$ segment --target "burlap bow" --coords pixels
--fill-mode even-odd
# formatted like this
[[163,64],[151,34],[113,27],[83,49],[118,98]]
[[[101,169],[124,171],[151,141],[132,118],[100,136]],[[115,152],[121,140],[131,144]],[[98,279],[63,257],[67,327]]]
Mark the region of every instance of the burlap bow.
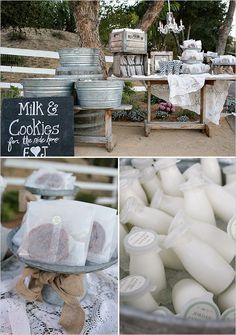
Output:
[[[83,274],[77,275],[70,275],[47,272],[39,270],[34,268],[26,267],[23,272],[16,286],[17,292],[23,296],[26,300],[33,301],[42,301],[42,293],[43,286],[47,284],[51,286],[64,301],[64,304],[59,322],[63,327],[69,334],[80,334],[82,330],[84,323],[85,318],[85,314],[80,304],[78,297],[82,296],[84,292],[83,281]],[[28,276],[29,280],[29,284],[27,288],[25,284]]]

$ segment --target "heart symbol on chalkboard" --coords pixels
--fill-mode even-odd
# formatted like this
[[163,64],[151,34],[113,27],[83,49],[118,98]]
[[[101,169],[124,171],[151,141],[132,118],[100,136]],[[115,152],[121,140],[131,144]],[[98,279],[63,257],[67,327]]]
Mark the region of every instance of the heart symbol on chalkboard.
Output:
[[39,153],[41,150],[42,149],[38,146],[36,147],[31,147],[30,150],[33,154],[36,158],[37,157]]

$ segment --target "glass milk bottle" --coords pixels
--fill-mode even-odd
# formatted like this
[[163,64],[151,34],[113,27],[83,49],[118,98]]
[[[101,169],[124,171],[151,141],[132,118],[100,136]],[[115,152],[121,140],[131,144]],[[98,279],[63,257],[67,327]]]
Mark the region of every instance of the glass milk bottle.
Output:
[[225,223],[227,223],[236,212],[236,199],[226,191],[223,187],[213,183],[208,183],[204,188],[205,191],[213,209],[215,214],[219,218]]
[[212,157],[210,158],[201,158],[201,162],[202,170],[203,174],[209,178],[215,183],[219,185],[222,185],[222,176],[221,171],[217,158]]
[[119,198],[120,208],[123,208],[126,203],[128,198],[130,197],[134,197],[141,203],[146,204],[140,196],[135,190],[135,187],[132,179],[122,179],[120,182],[120,187]]
[[161,188],[161,184],[160,180],[156,174],[154,167],[150,166],[152,167],[148,167],[142,170],[140,174],[140,180],[141,184],[145,191],[149,200],[150,201],[151,201],[156,191],[156,190]]
[[181,261],[186,270],[191,276],[208,290],[215,294],[219,294],[225,290],[233,281],[235,274],[233,269],[220,255],[217,251],[194,235],[190,230],[187,225],[183,224],[178,226],[169,233],[164,243],[165,248],[172,248]]
[[202,167],[200,163],[196,163],[194,164],[184,171],[183,175],[186,181],[190,179],[192,176],[201,175],[202,171]]
[[236,198],[236,181],[233,182],[225,185],[223,186],[225,187],[223,187],[225,191],[226,191],[230,194]]
[[123,242],[125,237],[128,233],[125,228],[123,224],[119,224],[120,242],[120,247],[119,251],[120,259],[120,266],[124,271],[128,271],[129,267],[129,256],[126,252],[125,247],[124,249],[124,244]]
[[139,275],[131,275],[124,278],[120,281],[120,295],[121,301],[130,306],[137,309],[149,312],[155,311],[159,306],[152,296],[150,292],[152,288],[150,282],[146,277]]
[[183,176],[176,165],[177,161],[176,159],[166,158],[163,158],[154,163],[155,168],[158,172],[160,176],[163,190],[167,195],[181,197],[182,195],[181,191],[179,189],[180,184],[184,183],[185,180]]
[[165,193],[160,189],[158,189],[155,193],[153,197],[151,202],[150,207],[154,208],[159,209],[167,213],[172,216],[175,216],[179,210],[183,209],[184,207],[184,199],[181,197],[176,197],[163,194]]
[[182,184],[180,188],[184,195],[184,209],[187,215],[194,219],[206,222],[210,224],[216,225],[214,213],[212,207],[204,190],[205,182],[202,178],[196,176],[190,178],[186,183]]
[[135,158],[131,160],[131,162],[132,166],[136,168],[137,169],[141,170],[146,168],[152,166],[153,162],[153,159],[151,158]]
[[157,209],[151,208],[143,205],[134,197],[129,197],[126,203],[122,209],[120,215],[120,219],[123,224],[129,223],[135,226],[146,229],[151,229],[161,234],[167,234],[170,224],[173,218],[167,214]]
[[160,256],[165,267],[175,270],[183,271],[185,270],[180,260],[177,255],[176,255],[172,249],[166,249],[164,245],[164,242],[166,238],[166,235],[159,235],[158,233],[158,243],[161,249],[159,253]]
[[154,231],[148,230],[136,230],[129,233],[125,238],[124,243],[126,251],[130,254],[130,265],[129,270],[131,275],[142,275],[149,279],[154,288],[152,292],[153,297],[157,298],[159,292],[166,288],[166,278],[165,273],[164,266],[161,259],[159,254],[160,250],[158,243],[158,239],[157,235]]
[[197,319],[217,320],[220,316],[220,311],[216,305],[213,301],[213,294],[209,293],[206,289],[193,279],[183,279],[178,282],[174,285],[172,292],[172,299],[174,308],[176,313],[186,318]]
[[236,182],[236,164],[232,164],[234,165],[230,165],[223,168],[223,173],[225,174],[226,178],[226,183],[227,185],[231,183]]
[[221,312],[223,312],[228,309],[236,306],[236,283],[234,282],[230,287],[218,296],[217,302]]
[[140,199],[146,204],[148,203],[146,195],[143,189],[139,180],[140,174],[139,170],[135,169],[129,170],[128,170],[120,172],[120,180],[131,180],[132,182],[132,188]]
[[179,211],[173,220],[169,228],[169,234],[176,226],[183,224],[187,224],[192,233],[207,244],[213,248],[229,263],[230,263],[236,255],[236,246],[234,241],[230,237],[227,233],[220,229],[215,226],[208,224],[204,222],[194,220],[185,214],[184,211]]

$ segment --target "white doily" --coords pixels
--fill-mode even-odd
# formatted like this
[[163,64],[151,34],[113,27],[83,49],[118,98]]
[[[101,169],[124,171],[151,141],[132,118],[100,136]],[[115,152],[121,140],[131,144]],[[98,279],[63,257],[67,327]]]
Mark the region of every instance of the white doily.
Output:
[[[85,325],[81,334],[86,335],[111,334],[117,334],[118,330],[118,314],[117,287],[118,277],[117,264],[105,270],[99,272],[87,274],[87,294],[81,303],[86,315]],[[29,320],[31,335],[56,335],[67,334],[58,323],[61,312],[61,307],[39,302],[26,302],[26,304],[13,289],[10,291],[2,294],[1,316],[0,327],[0,333],[5,335],[16,334],[11,331],[8,314],[11,306],[17,306],[22,313],[22,308],[26,311],[26,315]],[[15,258],[2,269],[2,278],[7,288],[7,280],[12,281],[12,273],[17,276],[21,272],[22,266]],[[26,328],[26,319],[21,319],[23,320]],[[13,320],[14,322],[14,313],[12,313]]]
[[[152,85],[152,94],[160,98],[170,102],[175,105],[184,108],[188,109],[195,112],[195,113],[200,114],[200,89],[204,86],[206,77],[209,77],[209,74],[203,74],[199,75],[168,75],[168,84],[159,85]],[[220,116],[222,110],[227,96],[229,87],[232,82],[220,80],[216,80],[213,85],[206,85],[206,118],[215,124],[219,124]]]

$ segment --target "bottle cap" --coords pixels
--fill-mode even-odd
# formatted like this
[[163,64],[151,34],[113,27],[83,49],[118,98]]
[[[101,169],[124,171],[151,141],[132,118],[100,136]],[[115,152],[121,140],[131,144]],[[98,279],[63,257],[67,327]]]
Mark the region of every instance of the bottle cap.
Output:
[[236,308],[234,307],[232,307],[228,309],[223,312],[221,316],[221,319],[226,320],[234,320],[235,322],[236,318]]
[[183,312],[181,313],[183,317],[187,319],[198,320],[216,320],[220,318],[220,313],[219,309],[210,296],[206,295],[205,297],[191,299],[186,305]]
[[176,165],[176,163],[180,161],[181,160],[179,160],[172,158],[163,158],[159,159],[154,164],[154,168],[155,166],[156,171],[160,171],[158,170],[164,169],[171,166]]
[[152,165],[153,163],[153,159],[151,158],[135,158],[131,160],[132,166],[136,168],[141,170]]
[[202,168],[200,163],[196,163],[194,164],[184,171],[183,175],[186,180],[187,180],[192,176],[198,175],[202,173]]
[[126,236],[124,240],[124,244],[125,248],[128,253],[137,254],[153,251],[159,252],[161,250],[158,245],[158,237],[156,233],[154,231],[150,230],[143,229],[139,229],[131,232],[127,235]]
[[229,165],[224,167],[223,169],[223,173],[226,174],[236,174],[236,164],[232,164],[234,165]]
[[148,180],[151,179],[156,176],[156,172],[153,166],[148,166],[150,167],[147,167],[141,170],[143,171],[140,171],[140,182],[143,183]]
[[134,212],[139,212],[143,210],[145,206],[143,205],[142,201],[135,197],[129,197],[126,202],[121,211],[120,216],[120,222],[123,224],[128,223],[131,215]]
[[130,298],[131,297],[135,298],[139,297],[148,292],[151,290],[151,285],[148,279],[145,277],[141,275],[131,275],[124,278],[120,281],[120,296],[122,300],[125,300]]
[[227,232],[230,237],[234,240],[236,241],[236,215],[234,215],[230,220],[227,226]]
[[164,193],[160,187],[155,193],[151,201],[150,207],[158,209],[162,200]]

